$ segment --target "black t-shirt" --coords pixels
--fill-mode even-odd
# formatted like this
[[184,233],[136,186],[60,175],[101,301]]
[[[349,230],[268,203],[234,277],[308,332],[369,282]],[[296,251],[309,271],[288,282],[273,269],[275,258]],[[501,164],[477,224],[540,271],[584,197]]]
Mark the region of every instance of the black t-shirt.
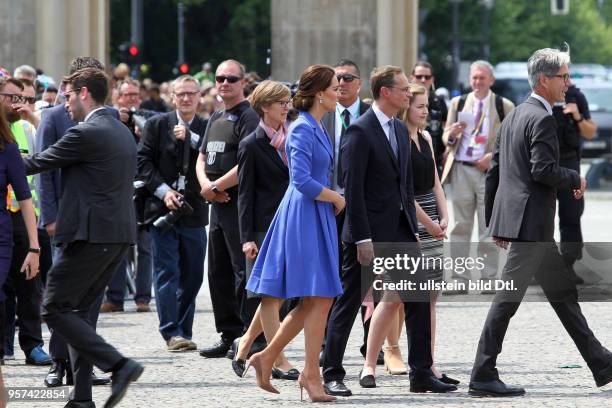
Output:
[[429,144],[419,131],[418,137],[420,152],[413,140],[411,138],[411,158],[414,190],[416,194],[426,192],[432,189],[434,185],[435,179],[434,162]]
[[235,118],[234,132],[238,139],[238,143],[245,137],[254,131],[259,124],[260,119],[256,112],[251,108],[249,102],[245,100],[230,109],[215,111],[211,116],[208,122],[203,142],[199,150],[206,155],[206,148],[209,135],[209,129],[213,123],[221,118],[230,119]]

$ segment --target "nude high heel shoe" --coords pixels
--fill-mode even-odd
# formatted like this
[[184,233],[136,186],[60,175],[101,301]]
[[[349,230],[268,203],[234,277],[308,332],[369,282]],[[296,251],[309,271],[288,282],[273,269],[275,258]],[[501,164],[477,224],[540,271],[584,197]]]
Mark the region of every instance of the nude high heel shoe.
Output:
[[402,375],[407,374],[407,369],[402,357],[399,345],[387,346],[384,355],[384,366],[387,372],[392,375]]

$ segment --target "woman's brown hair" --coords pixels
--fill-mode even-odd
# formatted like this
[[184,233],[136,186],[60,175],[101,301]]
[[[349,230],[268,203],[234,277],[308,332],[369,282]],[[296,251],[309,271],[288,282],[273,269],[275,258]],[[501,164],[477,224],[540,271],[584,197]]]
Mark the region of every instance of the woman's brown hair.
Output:
[[331,85],[335,72],[333,68],[327,65],[311,65],[301,75],[299,81],[298,90],[293,99],[293,105],[295,109],[302,111],[307,111],[311,109],[316,98],[316,94],[325,90]]
[[11,131],[7,120],[4,111],[5,107],[0,104],[0,151],[4,151],[7,144],[12,143],[16,143],[14,136]]

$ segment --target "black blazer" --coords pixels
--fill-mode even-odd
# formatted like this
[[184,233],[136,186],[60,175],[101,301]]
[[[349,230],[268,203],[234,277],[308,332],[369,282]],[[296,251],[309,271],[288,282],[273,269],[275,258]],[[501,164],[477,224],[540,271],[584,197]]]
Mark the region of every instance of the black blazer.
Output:
[[61,192],[57,219],[56,232],[53,239],[55,244],[65,244],[80,240],[92,243],[134,243],[136,230],[133,196],[133,182],[136,171],[136,148],[130,131],[116,118],[111,110],[105,108],[93,113],[88,120],[69,129],[65,135],[44,151],[24,159],[27,173],[32,174],[48,170],[61,168]]
[[559,150],[555,120],[537,99],[530,97],[510,113],[503,122],[497,136],[490,167],[486,177],[485,204],[485,216],[490,235],[513,240],[546,242],[553,240],[557,189],[580,188],[580,180],[577,171],[559,166]]
[[283,162],[276,149],[270,145],[270,140],[262,127],[258,126],[255,131],[250,134],[239,143],[238,154],[238,205],[240,236],[242,243],[255,241],[255,233],[267,231],[289,184],[289,173],[288,168]]
[[[335,166],[337,163],[337,159],[335,156],[335,142],[336,144],[335,131],[336,127],[335,125],[336,111],[332,112],[329,112],[324,115],[322,119],[322,122],[331,138],[332,145],[334,153],[334,160]],[[369,109],[371,105],[364,102],[360,100],[359,107],[359,116],[361,117]],[[340,140],[341,144],[344,141]],[[346,132],[345,135],[346,138]]]
[[414,200],[412,171],[408,130],[399,120],[395,120],[399,155],[399,162],[395,157],[391,146],[372,108],[347,128],[344,144],[341,146],[342,162],[346,164],[343,168],[343,178],[345,186],[346,208],[346,216],[342,236],[343,242],[352,243],[371,238],[373,242],[393,242],[397,234],[400,211],[405,216],[414,235],[418,232]]
[[[171,187],[178,178],[180,164],[179,159],[179,142],[174,135],[173,129],[178,123],[176,110],[168,113],[157,115],[147,121],[138,148],[138,179],[144,181],[150,193],[145,205],[145,219],[147,223],[151,223],[160,216],[165,214],[169,211],[162,201],[153,195],[157,188],[164,183]],[[200,194],[201,190],[196,174],[195,168],[200,146],[204,137],[207,122],[196,115],[190,127],[191,131],[200,135],[200,140],[195,148],[190,147],[190,161],[186,177],[185,198],[194,210],[193,214],[184,216],[178,221],[179,225],[187,227],[205,227],[208,223],[208,205]]]

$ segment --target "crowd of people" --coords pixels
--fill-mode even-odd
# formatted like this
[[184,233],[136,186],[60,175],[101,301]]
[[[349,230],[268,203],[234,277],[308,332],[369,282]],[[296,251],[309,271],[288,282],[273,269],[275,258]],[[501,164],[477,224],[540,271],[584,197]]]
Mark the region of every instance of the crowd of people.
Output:
[[[528,62],[532,96],[519,107],[492,92],[494,69],[488,61],[474,61],[469,69],[472,91],[450,101],[450,109],[434,92],[434,67],[422,60],[408,72],[397,66],[377,66],[366,79],[355,62],[342,58],[335,66],[311,65],[294,85],[262,79],[231,58],[214,69],[207,63],[196,76],[185,75],[161,84],[129,78],[127,67],[117,66],[110,80],[102,63],[91,57],[75,58],[59,87],[27,65],[18,67],[12,76],[5,69],[0,80],[0,192],[6,192],[7,208],[0,212],[1,360],[14,358],[15,325],[19,326],[19,343],[28,364],[51,366],[43,382],[48,387],[74,385],[67,407],[93,407],[91,385],[107,385],[111,379],[94,374],[93,367],[112,374],[112,391],[106,406],[116,405],[145,368],[106,343],[95,331],[99,313],[122,312],[129,286],[138,312],[150,313],[153,288],[161,338],[168,352],[198,351],[203,358],[231,358],[231,369],[241,378],[253,367],[259,388],[278,394],[270,379],[297,381],[315,403],[353,394],[345,383],[344,355],[353,324],[360,311],[364,331],[359,386],[372,389],[378,385],[377,364],[393,375],[409,374],[411,392],[455,392],[460,381],[442,372],[443,362],[435,362],[437,291],[427,291],[425,299],[405,299],[391,289],[375,302],[367,292],[376,277],[362,271],[374,260],[376,243],[406,244],[414,257],[442,258],[444,241],[450,237],[454,257],[468,256],[475,215],[478,221],[478,251],[487,261],[479,279],[488,283],[498,278],[498,250],[510,246],[509,260],[500,279],[517,281],[521,295],[513,300],[497,297],[486,320],[468,388],[475,396],[517,396],[526,393],[522,388],[507,386],[500,379],[495,365],[508,324],[534,275],[593,372],[598,387],[612,381],[612,354],[595,339],[579,309],[572,265],[577,259],[575,246],[560,254],[553,243],[554,211],[543,216],[534,206],[554,208],[557,191],[566,190],[564,200],[581,201],[586,185],[576,170],[559,166],[559,142],[551,106],[564,100],[569,84],[569,53],[545,48],[534,53]],[[196,298],[203,283],[205,260],[215,325],[220,339],[201,348],[193,341]],[[301,373],[283,353],[285,346],[303,330],[305,338],[304,367]],[[424,280],[443,281],[445,269],[433,266],[418,271]],[[47,354],[44,350],[41,327],[43,318],[52,332]],[[406,367],[399,343],[404,324],[409,342]],[[578,129],[594,127],[586,110],[576,120]],[[446,193],[450,182],[455,223],[450,224]],[[372,99],[359,98],[363,81],[369,81]],[[452,273],[451,279],[464,282],[474,277]],[[561,271],[551,286],[550,270]]]

